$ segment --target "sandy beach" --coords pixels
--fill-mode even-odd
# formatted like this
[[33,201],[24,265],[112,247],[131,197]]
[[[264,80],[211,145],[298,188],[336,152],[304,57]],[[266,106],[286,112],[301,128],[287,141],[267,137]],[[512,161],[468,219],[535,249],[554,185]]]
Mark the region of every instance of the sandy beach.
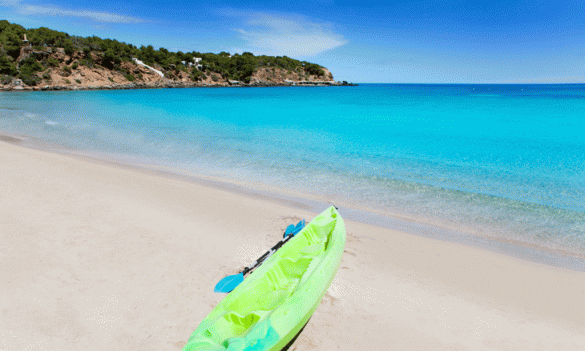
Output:
[[[317,213],[266,198],[218,189],[128,169],[89,162],[62,155],[20,147],[16,139],[4,138],[0,145],[0,350],[180,350],[200,321],[223,296],[212,292],[216,281],[248,265],[280,239],[286,226],[303,218],[311,220]],[[348,239],[341,267],[329,291],[291,350],[585,350],[585,273],[535,263],[465,245],[428,238],[347,220]]]

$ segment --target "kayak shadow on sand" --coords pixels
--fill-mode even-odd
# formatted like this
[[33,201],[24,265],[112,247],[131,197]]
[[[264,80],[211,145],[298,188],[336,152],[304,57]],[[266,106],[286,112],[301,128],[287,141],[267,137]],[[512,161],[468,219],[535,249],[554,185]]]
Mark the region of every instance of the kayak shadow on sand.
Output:
[[310,320],[310,317],[306,324],[302,327],[292,340],[283,348],[282,347],[281,351],[285,351],[289,350],[289,348],[293,345],[296,340],[300,335],[303,331],[306,326]]

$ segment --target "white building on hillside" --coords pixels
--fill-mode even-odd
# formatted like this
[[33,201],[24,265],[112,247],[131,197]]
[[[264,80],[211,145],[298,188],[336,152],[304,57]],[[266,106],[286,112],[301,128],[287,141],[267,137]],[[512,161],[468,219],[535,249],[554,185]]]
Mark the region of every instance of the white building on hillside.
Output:
[[199,70],[201,70],[203,66],[199,63],[202,61],[202,58],[193,58],[193,60],[195,63],[195,67]]

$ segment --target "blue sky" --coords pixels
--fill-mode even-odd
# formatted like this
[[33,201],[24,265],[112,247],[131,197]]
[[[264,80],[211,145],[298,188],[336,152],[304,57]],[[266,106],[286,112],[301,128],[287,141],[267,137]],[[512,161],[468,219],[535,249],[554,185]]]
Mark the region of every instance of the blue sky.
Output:
[[231,1],[219,0],[202,3],[193,1],[117,0],[90,1],[52,0],[0,0],[0,18],[31,28],[43,26],[77,35],[116,39],[139,46],[148,44],[173,50],[209,52],[227,51],[231,53],[249,51],[256,54],[283,55],[320,64],[330,69],[336,79],[357,82],[423,83],[552,83],[585,82],[585,1],[453,1],[405,1],[381,2],[365,0],[349,1],[324,0],[290,1]]

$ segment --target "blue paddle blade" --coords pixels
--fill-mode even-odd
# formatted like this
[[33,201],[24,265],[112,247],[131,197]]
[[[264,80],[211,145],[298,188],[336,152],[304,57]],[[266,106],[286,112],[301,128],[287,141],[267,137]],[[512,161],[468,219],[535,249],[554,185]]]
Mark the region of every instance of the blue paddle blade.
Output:
[[214,289],[214,292],[219,293],[228,293],[235,289],[244,279],[244,275],[240,272],[239,274],[228,276],[224,278],[218,282]]
[[295,228],[295,226],[296,225],[293,224],[289,225],[286,229],[284,235],[283,233],[283,237],[285,237],[293,232]]
[[292,232],[293,235],[295,235],[303,229],[305,225],[305,221],[304,219],[300,221],[299,222],[296,226],[295,226],[293,231]]

